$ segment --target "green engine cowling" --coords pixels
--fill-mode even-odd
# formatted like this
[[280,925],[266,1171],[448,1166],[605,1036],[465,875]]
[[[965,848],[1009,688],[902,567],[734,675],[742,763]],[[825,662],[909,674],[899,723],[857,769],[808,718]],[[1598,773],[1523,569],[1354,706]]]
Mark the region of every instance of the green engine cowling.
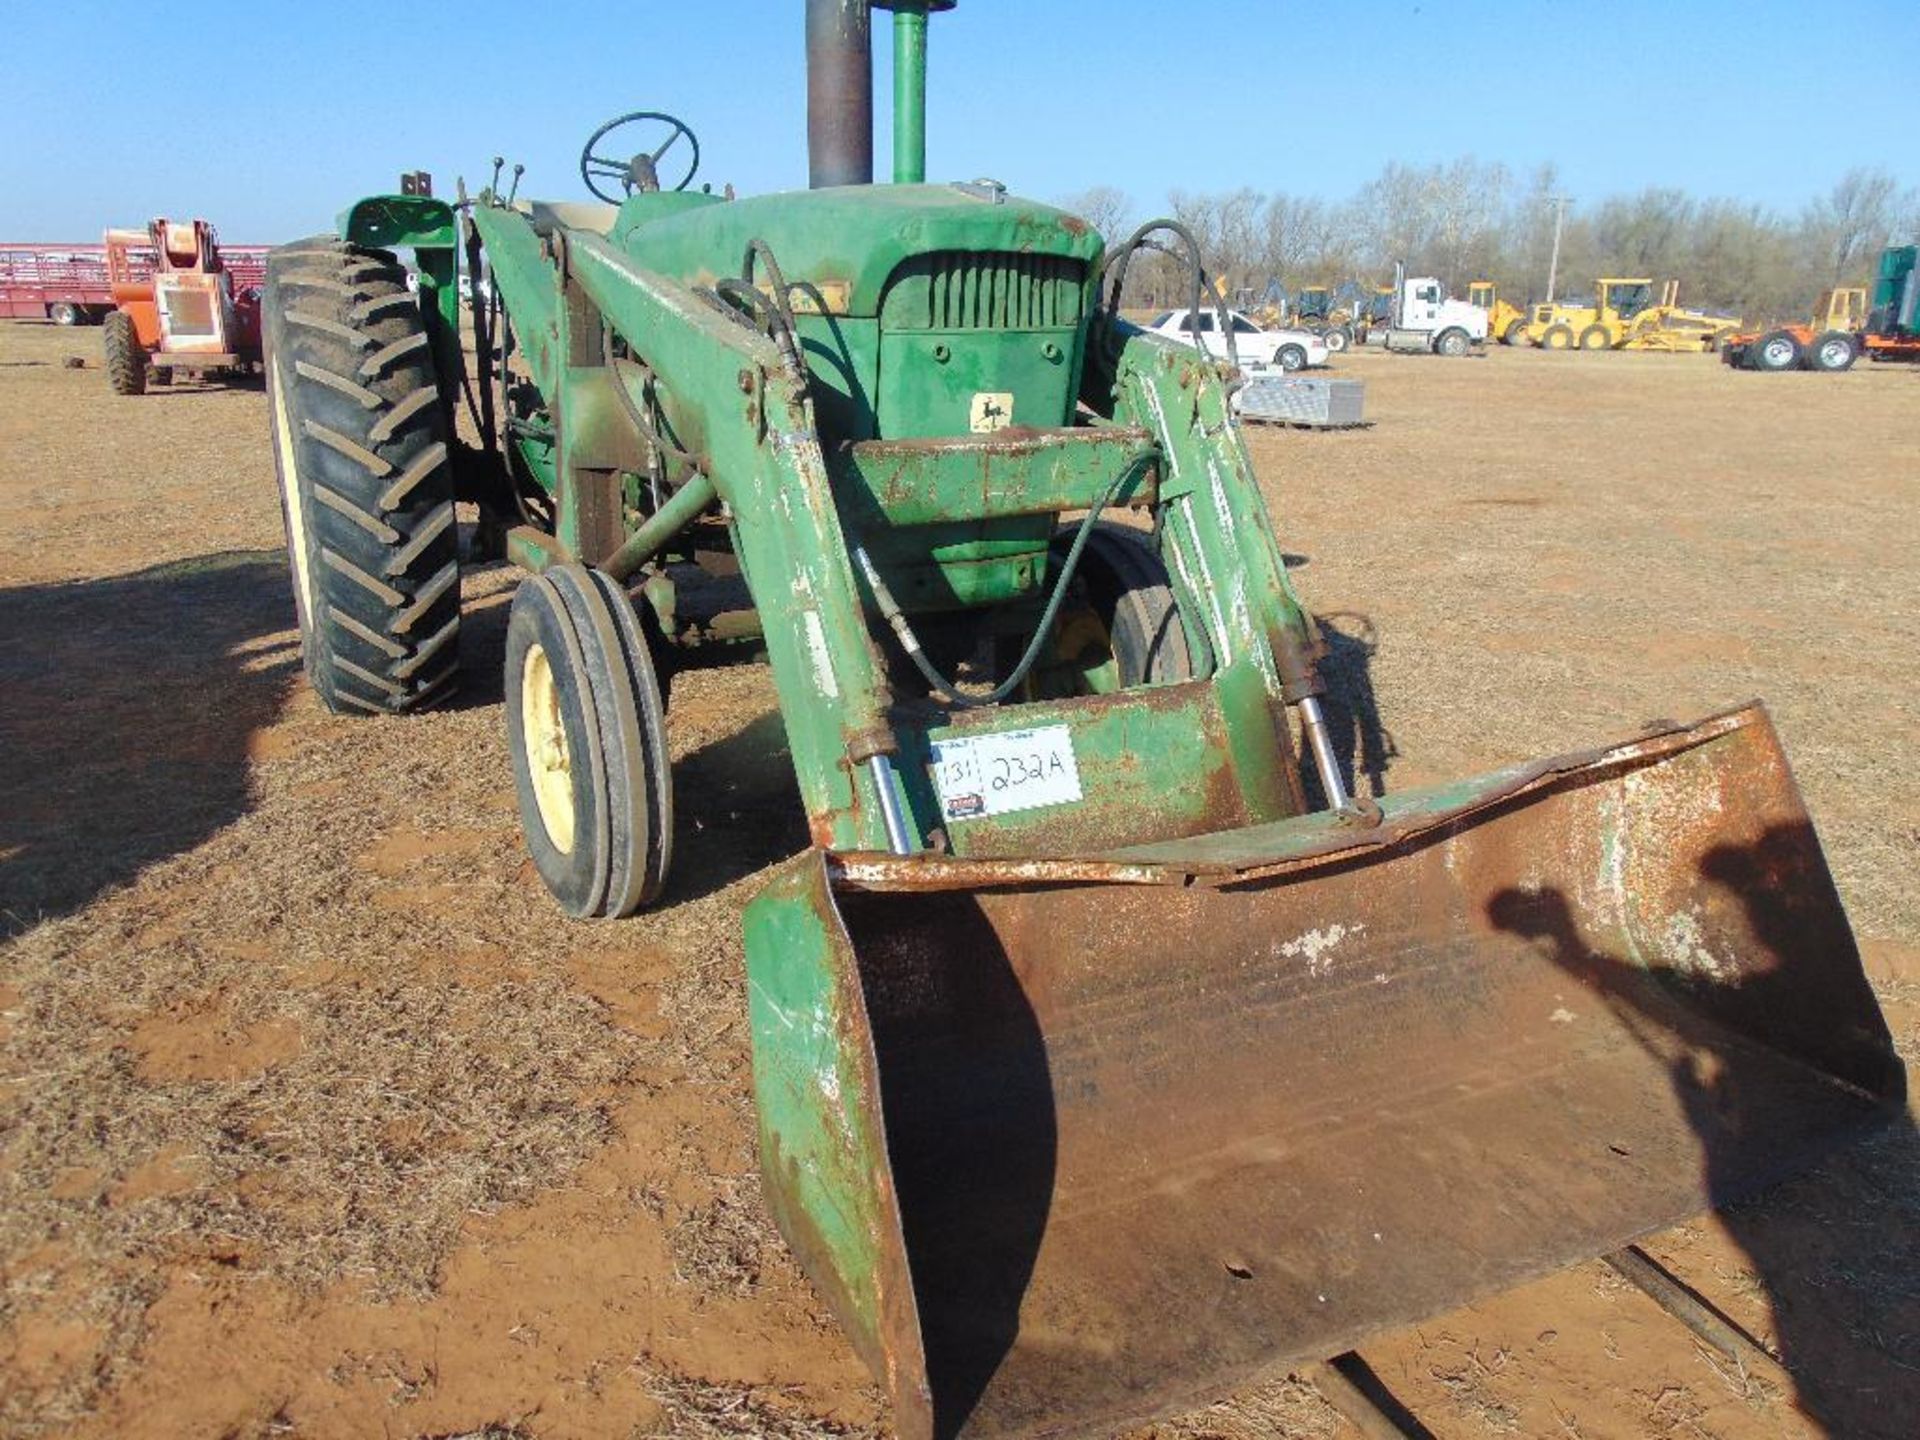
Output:
[[[909,515],[888,475],[858,463],[851,446],[874,441],[909,444],[1017,429],[1055,430],[1072,422],[1097,290],[1103,240],[1084,221],[1051,207],[1009,198],[995,186],[900,185],[827,189],[702,205],[654,194],[636,194],[623,206],[611,236],[636,262],[695,287],[743,273],[750,241],[765,242],[791,285],[796,330],[812,377],[817,422],[845,509],[904,608],[920,612],[1003,604],[1041,593],[1055,515],[1007,512],[984,467],[972,485],[962,465],[931,507],[920,493]],[[1090,503],[1107,477],[1089,472],[1072,508]]]

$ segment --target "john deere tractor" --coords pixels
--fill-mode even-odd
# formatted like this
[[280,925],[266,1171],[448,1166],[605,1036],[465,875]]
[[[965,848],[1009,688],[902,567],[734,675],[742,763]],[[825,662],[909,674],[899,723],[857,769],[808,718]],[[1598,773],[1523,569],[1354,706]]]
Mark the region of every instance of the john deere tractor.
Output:
[[[358,199],[332,232],[275,251],[264,297],[271,425],[307,670],[321,702],[340,715],[405,716],[452,694],[465,664],[503,667],[505,721],[528,852],[566,914],[609,919],[675,900],[668,682],[685,665],[765,655],[812,844],[772,870],[745,912],[745,987],[767,1204],[821,1295],[888,1389],[902,1436],[1086,1433],[1151,1416],[1603,1251],[1776,1177],[1839,1133],[1897,1107],[1902,1076],[1777,740],[1757,705],[1450,785],[1360,798],[1321,705],[1321,635],[1294,590],[1231,406],[1237,369],[1119,317],[1128,266],[1157,249],[1181,268],[1195,309],[1208,287],[1192,235],[1167,221],[1118,238],[991,182],[926,183],[923,110],[930,0],[892,2],[894,184],[874,184],[868,0],[808,0],[810,189],[735,200],[696,184],[703,153],[682,120],[638,110],[595,131],[579,161],[589,200],[519,200],[494,182],[453,204],[421,192]],[[461,644],[459,531],[474,560],[502,554],[524,568],[500,654]],[[1707,1105],[1675,1077],[1732,1076]],[[463,355],[457,286],[472,298],[474,349]]]

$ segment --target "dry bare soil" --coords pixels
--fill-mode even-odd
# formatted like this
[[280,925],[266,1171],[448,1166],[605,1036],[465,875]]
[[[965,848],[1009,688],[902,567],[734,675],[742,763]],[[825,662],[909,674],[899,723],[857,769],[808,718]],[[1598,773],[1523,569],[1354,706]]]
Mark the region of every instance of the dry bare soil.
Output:
[[[184,386],[132,400],[108,395],[93,332],[0,328],[0,1420],[6,1436],[802,1436],[885,1431],[885,1407],[766,1221],[754,1169],[737,911],[763,870],[805,843],[764,672],[753,666],[684,676],[671,711],[681,811],[678,869],[662,909],[615,927],[560,920],[520,851],[497,696],[507,571],[467,577],[466,692],[449,711],[389,725],[326,717],[300,682],[260,393]],[[1699,357],[1494,352],[1471,362],[1351,355],[1339,372],[1367,380],[1372,429],[1335,435],[1265,430],[1250,440],[1302,592],[1335,632],[1336,697],[1359,768],[1377,790],[1474,772],[1762,695],[1773,706],[1904,1053],[1916,1054],[1920,643],[1920,373],[1748,376]],[[1920,1423],[1920,1146],[1907,1126],[1730,1214],[1660,1234],[1648,1246],[1789,1361],[1795,1394],[1729,1368],[1596,1263],[1377,1341],[1366,1359],[1440,1436],[1912,1437]],[[1352,1433],[1303,1385],[1281,1381],[1142,1434],[1331,1436]]]

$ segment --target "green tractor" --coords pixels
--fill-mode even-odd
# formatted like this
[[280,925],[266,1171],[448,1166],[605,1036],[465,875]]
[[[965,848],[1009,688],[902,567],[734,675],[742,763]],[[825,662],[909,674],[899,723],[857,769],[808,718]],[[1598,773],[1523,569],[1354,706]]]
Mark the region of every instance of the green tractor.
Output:
[[[474,506],[469,552],[524,566],[504,640],[505,716],[528,851],[571,916],[618,917],[673,897],[667,689],[676,668],[749,654],[770,665],[812,847],[775,870],[745,913],[746,981],[766,1196],[783,1235],[891,1396],[902,1436],[1084,1433],[1154,1415],[1614,1247],[1782,1174],[1838,1133],[1897,1106],[1902,1077],[1777,739],[1757,706],[1449,786],[1356,798],[1321,701],[1321,636],[1293,590],[1234,415],[1235,368],[1123,321],[1116,307],[1130,262],[1153,248],[1177,257],[1198,310],[1207,284],[1192,236],[1165,221],[1118,240],[990,182],[925,184],[923,110],[928,15],[952,0],[894,0],[894,184],[874,185],[869,0],[808,0],[810,190],[738,199],[694,187],[700,149],[680,120],[641,111],[597,131],[580,160],[594,202],[521,200],[493,185],[454,204],[417,192],[360,199],[328,234],[274,252],[264,302],[271,424],[307,671],[321,702],[339,714],[405,715],[449,696],[461,665],[457,503]],[[1740,1077],[1715,1106],[1692,1106],[1673,1078],[1689,1054]],[[462,275],[475,339],[462,354]]]

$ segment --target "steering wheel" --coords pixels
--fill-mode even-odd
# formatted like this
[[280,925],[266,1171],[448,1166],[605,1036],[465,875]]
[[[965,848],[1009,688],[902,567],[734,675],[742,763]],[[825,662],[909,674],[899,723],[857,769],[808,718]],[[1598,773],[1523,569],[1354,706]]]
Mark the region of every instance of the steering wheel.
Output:
[[[616,204],[637,191],[657,191],[663,188],[658,175],[658,163],[684,135],[692,151],[685,173],[671,189],[685,191],[698,169],[700,153],[697,137],[683,121],[663,112],[635,111],[605,122],[587,141],[581,155],[581,175],[590,192],[603,201]],[[624,159],[600,153],[595,149],[609,133],[629,124],[649,124],[668,127],[665,138],[651,150],[643,149]],[[601,181],[617,181],[622,190],[617,195],[602,187]]]

